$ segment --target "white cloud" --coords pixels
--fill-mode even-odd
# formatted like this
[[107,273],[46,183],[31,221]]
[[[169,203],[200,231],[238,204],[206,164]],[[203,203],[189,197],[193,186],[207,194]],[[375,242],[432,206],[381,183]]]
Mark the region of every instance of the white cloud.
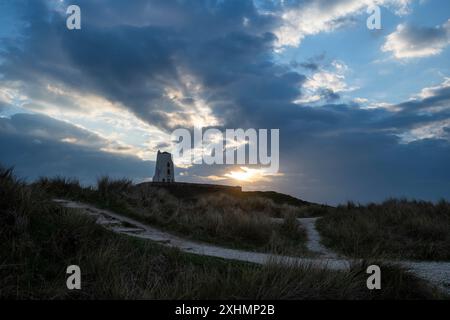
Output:
[[365,98],[357,97],[358,98],[354,98],[353,101],[356,103],[361,104],[365,104],[369,102],[369,100]]
[[443,82],[440,84],[435,86],[427,87],[423,88],[420,93],[413,97],[413,99],[418,99],[416,98],[424,99],[429,98],[435,96],[438,91],[442,89],[449,88],[450,86],[450,77],[445,77]]
[[450,120],[441,120],[443,121],[438,121],[430,123],[425,125],[419,126],[406,132],[399,135],[402,143],[408,143],[420,140],[427,139],[447,139],[449,133],[447,131],[450,127]]
[[[450,109],[448,94],[448,90],[450,89],[450,78],[446,76],[441,84],[424,88],[417,94],[411,97],[410,102],[430,101],[424,106],[418,112],[427,115],[444,111]],[[408,143],[425,139],[450,139],[450,120],[448,117],[447,119],[439,120],[419,125],[398,135],[403,143]],[[439,99],[435,99],[440,96],[442,97]]]
[[396,59],[402,59],[419,58],[437,55],[441,53],[450,43],[450,20],[440,26],[434,27],[418,27],[402,24],[397,26],[396,31],[387,36],[384,44],[381,49],[385,52],[391,52]]
[[391,112],[398,112],[402,111],[402,107],[401,109],[398,105],[386,102],[378,102],[374,101],[370,102],[371,101],[367,102],[360,108],[365,109],[384,109]]
[[294,102],[299,103],[313,103],[324,99],[327,100],[330,96],[345,92],[349,92],[357,89],[356,87],[350,86],[346,83],[345,74],[349,69],[347,65],[339,61],[334,61],[330,64],[333,68],[331,70],[321,69],[310,76],[305,82],[302,87],[303,93],[302,98]]
[[[148,124],[136,116],[120,103],[114,103],[103,97],[73,90],[59,84],[49,83],[39,87],[39,94],[31,98],[22,94],[24,88],[19,84],[0,87],[0,99],[9,102],[7,110],[3,112],[7,115],[27,112],[43,114],[55,119],[68,123],[88,132],[95,134],[101,141],[75,139],[71,136],[63,137],[61,142],[87,146],[106,152],[124,154],[136,156],[144,160],[154,160],[156,151],[161,143],[170,142],[170,135],[157,127]],[[46,132],[35,132],[39,136]]]
[[20,92],[20,89],[18,83],[14,82],[5,82],[7,81],[0,83],[0,102],[2,102],[8,104],[16,104],[16,103],[20,104],[28,98]]
[[214,115],[211,107],[203,97],[205,89],[196,78],[180,68],[179,67],[180,82],[178,86],[170,87],[166,87],[164,98],[170,101],[179,108],[173,112],[165,112],[165,116],[169,118],[172,126],[181,126],[186,128],[201,127],[216,126],[222,124],[221,120]]
[[286,7],[281,17],[283,23],[275,32],[278,38],[278,44],[280,47],[285,46],[298,46],[305,36],[317,34],[323,32],[330,32],[338,28],[347,23],[349,18],[362,13],[365,13],[368,7],[375,5],[386,6],[394,9],[395,13],[399,15],[405,14],[409,12],[409,5],[412,0],[339,0],[335,1],[321,0],[309,1],[302,2],[298,7]]
[[321,71],[316,73],[310,78],[306,81],[304,87],[310,90],[315,91],[322,88],[326,88],[331,90],[334,92],[348,91],[347,83],[346,85],[345,81],[345,77],[344,75],[331,72],[327,71]]
[[11,104],[13,101],[14,93],[9,90],[8,88],[0,87],[0,102],[7,103],[7,104]]

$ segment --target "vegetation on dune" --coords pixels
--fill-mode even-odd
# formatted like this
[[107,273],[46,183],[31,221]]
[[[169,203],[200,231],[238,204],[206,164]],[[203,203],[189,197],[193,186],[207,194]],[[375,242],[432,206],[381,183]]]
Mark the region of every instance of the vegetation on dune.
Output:
[[271,191],[247,191],[237,195],[237,198],[249,201],[254,201],[259,202],[264,205],[264,210],[266,210],[271,217],[279,218],[283,218],[286,211],[299,218],[304,217],[310,217],[323,216],[329,213],[333,209],[326,205],[311,203],[298,199],[291,196]]
[[289,195],[272,191],[245,191],[240,194],[240,197],[245,198],[260,198],[269,200],[275,204],[275,210],[271,214],[276,217],[282,217],[277,209],[279,208],[288,207],[295,211],[296,217],[310,217],[323,216],[327,214],[331,211],[332,207],[325,205],[318,204],[309,202],[293,197]]
[[147,222],[158,225],[184,235],[197,239],[235,247],[282,253],[305,254],[306,233],[296,220],[288,217],[295,217],[295,213],[286,209],[283,216],[287,218],[283,224],[276,224],[271,220],[270,211],[271,207],[266,199],[238,199],[229,195],[220,193],[211,195],[206,195],[193,202],[186,202],[180,201],[170,195],[163,189],[156,189],[150,193],[140,193],[139,199],[134,205],[134,212]]
[[436,204],[420,201],[396,200],[392,199],[380,204],[371,204],[364,206],[351,203],[337,207],[333,213],[318,221],[317,226],[323,237],[324,244],[346,255],[356,257],[375,257],[401,259],[434,260],[450,260],[450,203],[443,201]]
[[[325,245],[345,255],[353,257],[374,258],[430,260],[450,260],[450,204],[444,201],[437,204],[427,202],[399,200],[392,199],[381,204],[357,205],[350,203],[333,208],[311,204],[303,206],[295,206],[281,202],[279,196],[262,197],[260,193],[243,193],[239,196],[217,193],[205,195],[194,201],[180,200],[163,189],[133,187],[129,180],[110,180],[104,177],[98,181],[98,190],[80,187],[78,182],[61,178],[54,179],[41,179],[38,183],[41,187],[58,196],[83,200],[130,215],[145,222],[153,223],[170,230],[200,240],[231,246],[290,254],[305,254],[305,233],[298,225],[294,218],[300,216],[325,216],[316,223]],[[275,225],[269,221],[271,217],[288,217],[283,225]]]
[[[179,199],[163,188],[148,188],[134,187],[128,179],[112,180],[107,177],[103,177],[98,180],[97,188],[82,188],[73,181],[58,177],[53,179],[41,178],[34,185],[57,197],[74,199],[92,203],[132,217],[143,222],[155,225],[188,238],[237,248],[294,255],[310,255],[305,246],[306,238],[306,233],[296,219],[298,215],[298,208],[290,205],[276,203],[270,199],[259,197],[243,197],[225,193],[204,194],[196,199]],[[270,219],[274,216],[286,218],[282,224],[275,223]]]
[[[113,233],[96,224],[92,218],[52,203],[42,187],[35,185],[29,186],[13,177],[11,170],[0,169],[0,298],[5,299],[224,299],[409,299],[443,298],[440,294],[421,281],[397,268],[388,266],[383,267],[383,290],[367,291],[365,265],[355,265],[350,272],[340,272],[297,266],[284,266],[273,264],[260,266],[191,255],[144,241]],[[82,275],[82,289],[71,291],[66,288],[66,267],[72,264],[80,265]],[[69,188],[80,191],[76,184],[63,183],[59,191],[67,194]],[[119,190],[121,185],[114,184]],[[90,197],[85,191],[83,196]]]

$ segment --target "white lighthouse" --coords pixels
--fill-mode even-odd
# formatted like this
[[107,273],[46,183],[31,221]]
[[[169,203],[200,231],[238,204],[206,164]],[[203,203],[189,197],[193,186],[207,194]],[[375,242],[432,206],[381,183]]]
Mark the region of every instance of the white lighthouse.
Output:
[[174,167],[171,154],[167,152],[161,152],[158,150],[156,163],[154,176],[153,178],[153,182],[174,182]]

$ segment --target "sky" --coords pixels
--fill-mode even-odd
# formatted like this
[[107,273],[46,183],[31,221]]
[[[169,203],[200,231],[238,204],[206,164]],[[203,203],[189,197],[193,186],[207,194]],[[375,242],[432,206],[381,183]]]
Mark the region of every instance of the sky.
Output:
[[[99,176],[127,177],[136,182],[152,180],[157,150],[171,151],[171,131],[177,128],[280,129],[280,167],[278,173],[268,173],[263,167],[195,164],[177,166],[175,179],[179,181],[241,185],[247,190],[273,190],[320,203],[335,204],[351,201],[364,203],[382,201],[393,196],[435,201],[450,197],[450,2],[438,0],[142,0],[129,1],[108,0],[0,0],[0,163],[4,166],[15,166],[16,174],[30,181],[42,176],[76,177],[84,184],[92,184]],[[81,8],[81,30],[68,30],[66,8],[73,3]],[[366,22],[370,15],[366,10],[374,6],[380,7],[381,29],[368,29]]]

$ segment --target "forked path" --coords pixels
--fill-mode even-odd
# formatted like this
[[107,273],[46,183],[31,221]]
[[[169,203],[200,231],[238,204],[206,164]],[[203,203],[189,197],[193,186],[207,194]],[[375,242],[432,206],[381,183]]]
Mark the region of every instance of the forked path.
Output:
[[[319,258],[309,258],[285,256],[234,249],[225,248],[205,243],[185,239],[149,226],[131,218],[106,210],[97,208],[92,205],[71,201],[56,199],[54,201],[65,207],[70,208],[77,209],[96,218],[97,223],[117,233],[124,234],[135,237],[152,240],[165,246],[177,248],[184,252],[201,255],[216,257],[231,260],[235,260],[260,264],[264,264],[270,262],[278,262],[288,264],[300,264],[312,267],[325,268],[335,270],[346,270],[350,268],[351,263],[355,261],[347,258],[340,258],[334,253],[323,246],[320,242],[320,235],[315,227],[315,223],[318,218],[302,218],[297,220],[305,227],[308,237],[307,247],[311,251],[319,254]],[[406,268],[418,276],[430,282],[444,290],[450,295],[450,263],[444,262],[422,262],[396,261],[395,263],[400,265]]]

